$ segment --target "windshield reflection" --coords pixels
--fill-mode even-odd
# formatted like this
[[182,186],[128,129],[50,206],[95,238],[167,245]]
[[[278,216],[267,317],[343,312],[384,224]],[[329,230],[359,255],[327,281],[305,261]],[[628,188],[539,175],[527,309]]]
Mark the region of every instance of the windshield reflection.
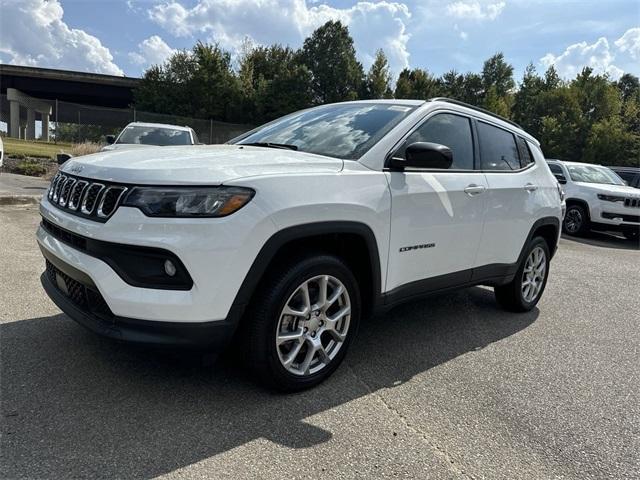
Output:
[[356,103],[358,104],[343,104],[323,106],[295,113],[272,122],[247,135],[236,142],[240,144],[255,143],[268,143],[294,145],[301,151],[339,158],[357,160],[416,107],[392,104]]

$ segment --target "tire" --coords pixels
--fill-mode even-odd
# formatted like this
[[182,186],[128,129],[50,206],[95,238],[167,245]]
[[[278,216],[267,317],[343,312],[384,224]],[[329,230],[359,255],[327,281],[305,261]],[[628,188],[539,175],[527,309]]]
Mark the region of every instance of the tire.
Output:
[[[352,272],[340,258],[326,254],[297,257],[269,273],[260,285],[257,295],[253,300],[243,323],[240,342],[245,360],[261,381],[280,391],[293,392],[313,387],[329,377],[340,365],[355,334],[360,320],[361,304],[358,284]],[[327,302],[322,306],[321,293],[324,280]],[[310,310],[305,304],[304,284],[309,293]],[[343,293],[337,296],[341,286]],[[334,302],[328,305],[333,296]],[[302,311],[309,309],[309,314]],[[307,363],[308,356],[312,362]]]
[[568,206],[563,223],[563,231],[569,235],[576,236],[584,236],[590,231],[590,221],[588,211],[585,207],[577,204],[572,205]]
[[[529,243],[526,248],[525,253],[514,278],[509,284],[495,287],[494,290],[496,299],[499,305],[506,310],[516,312],[524,312],[529,311],[535,307],[542,295],[546,286],[549,273],[550,263],[550,254],[548,246],[545,240],[541,237],[534,237]],[[539,267],[537,268],[540,251],[544,255]],[[529,290],[525,289],[525,281],[534,281],[534,284],[529,283]],[[529,270],[533,261],[534,266],[533,270]],[[531,292],[534,287],[537,291]],[[544,268],[542,272],[542,265]]]

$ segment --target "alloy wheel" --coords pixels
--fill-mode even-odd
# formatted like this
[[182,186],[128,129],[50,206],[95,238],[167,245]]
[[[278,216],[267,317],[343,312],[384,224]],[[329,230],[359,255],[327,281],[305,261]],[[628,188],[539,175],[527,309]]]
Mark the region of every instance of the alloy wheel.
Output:
[[568,233],[575,233],[579,231],[582,225],[583,221],[582,214],[578,209],[572,208],[566,213],[565,222],[565,227]]
[[309,279],[300,284],[287,301],[280,315],[276,333],[276,346],[279,359],[283,367],[290,373],[300,376],[312,375],[324,369],[338,353],[343,346],[348,334],[351,315],[351,301],[347,289],[338,278],[328,275],[320,275]]
[[523,298],[525,302],[530,303],[536,299],[541,290],[544,283],[547,268],[546,259],[546,255],[543,249],[539,246],[534,248],[527,259],[523,273],[521,287]]

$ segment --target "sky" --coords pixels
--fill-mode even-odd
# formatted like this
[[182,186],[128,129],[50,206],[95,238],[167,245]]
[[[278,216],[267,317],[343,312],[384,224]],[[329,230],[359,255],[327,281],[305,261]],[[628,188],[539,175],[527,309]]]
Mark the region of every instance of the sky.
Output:
[[35,66],[138,77],[151,65],[162,62],[177,49],[190,49],[198,40],[216,42],[236,56],[246,38],[255,44],[281,43],[297,49],[314,29],[331,19],[339,19],[349,26],[359,59],[368,69],[378,48],[382,48],[389,59],[392,72],[396,76],[404,67],[423,68],[437,75],[452,69],[462,72],[481,70],[483,61],[496,52],[503,52],[519,81],[525,68],[531,61],[541,73],[553,64],[563,78],[572,78],[586,65],[617,80],[624,72],[640,76],[640,0],[409,0],[405,1],[237,0],[0,0],[0,63]]

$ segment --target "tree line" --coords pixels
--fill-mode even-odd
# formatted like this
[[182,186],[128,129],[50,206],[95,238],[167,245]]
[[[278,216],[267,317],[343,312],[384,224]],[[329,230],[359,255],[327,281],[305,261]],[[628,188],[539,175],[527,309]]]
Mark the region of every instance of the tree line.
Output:
[[234,69],[231,54],[217,45],[199,42],[189,51],[178,51],[163,64],[149,67],[134,94],[136,108],[153,112],[239,123],[260,124],[299,109],[326,103],[360,99],[398,98],[425,99],[442,96],[460,100],[484,108],[515,121],[540,141],[547,158],[615,165],[640,165],[640,83],[638,77],[627,73],[615,81],[586,67],[573,80],[562,80],[552,66],[541,76],[530,63],[519,82],[514,81],[513,68],[499,52],[485,61],[481,72],[458,73],[454,69],[438,77],[421,68],[404,68],[394,83],[384,51],[379,50],[369,70],[365,71],[358,59],[348,28],[339,21],[329,21],[314,31],[297,51],[283,45],[257,46],[245,42]]

